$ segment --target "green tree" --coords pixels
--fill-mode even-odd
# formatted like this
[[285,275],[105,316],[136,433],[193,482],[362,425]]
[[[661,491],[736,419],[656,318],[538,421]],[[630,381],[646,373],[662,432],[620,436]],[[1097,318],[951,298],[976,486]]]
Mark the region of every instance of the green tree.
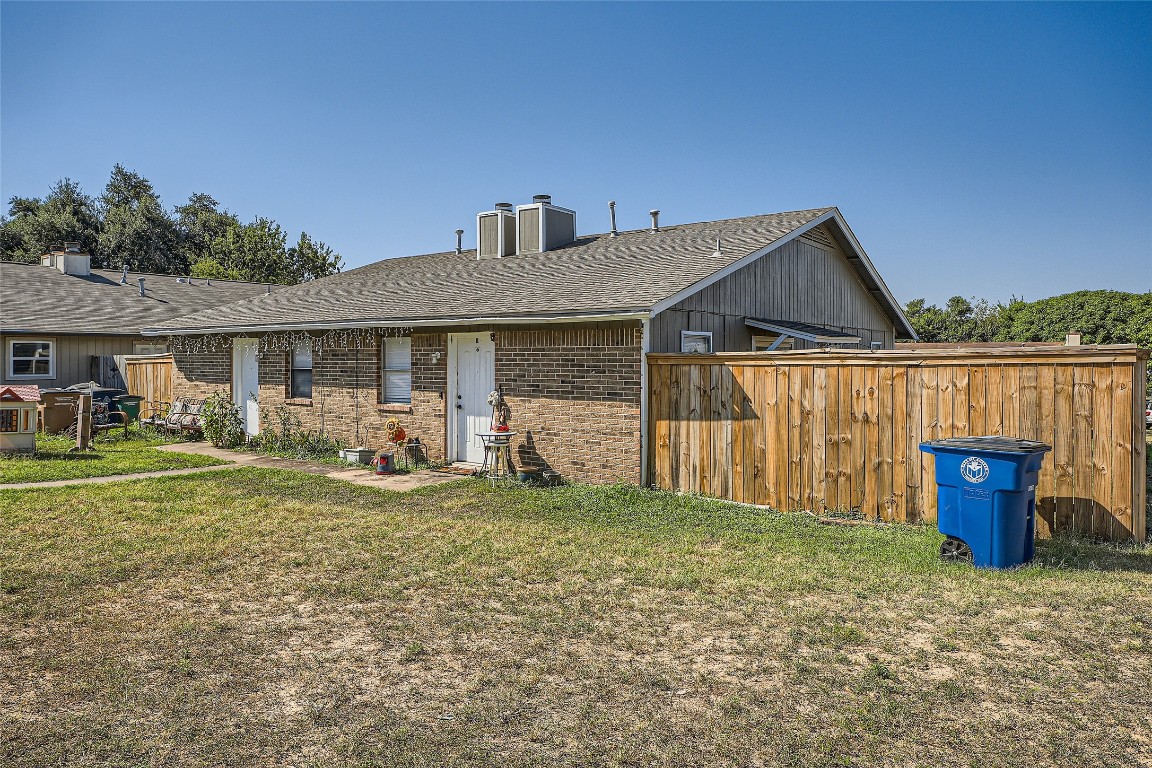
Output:
[[101,220],[93,200],[84,194],[77,183],[65,177],[50,188],[49,194],[45,199],[13,197],[9,200],[8,216],[0,217],[0,258],[12,261],[37,262],[42,253],[67,241],[79,242],[82,247],[93,253],[97,250],[101,228]]
[[229,229],[241,227],[239,219],[232,213],[220,209],[217,201],[207,194],[195,193],[189,197],[188,202],[175,208],[175,221],[183,260],[190,265],[191,272],[194,276],[209,277],[226,277],[222,274],[201,274],[213,271],[212,265],[222,268],[212,251],[213,244],[225,236]]
[[313,241],[306,233],[302,232],[296,245],[288,249],[288,261],[291,266],[293,282],[300,282],[328,276],[336,273],[342,265],[342,258],[329,247],[320,241]]
[[116,268],[126,264],[133,270],[166,274],[188,274],[188,265],[179,246],[179,239],[175,222],[164,208],[159,197],[147,179],[117,163],[101,198],[103,224],[94,266]]
[[[286,235],[277,223],[269,219],[260,217],[248,224],[230,227],[211,244],[211,261],[227,273],[248,281],[289,284],[295,282],[294,271],[289,263],[286,245]],[[210,266],[204,264],[199,275],[208,276],[201,271]]]
[[995,340],[1001,325],[1001,315],[1004,309],[1003,305],[994,305],[983,299],[970,301],[960,296],[950,298],[943,309],[934,305],[927,305],[924,299],[914,299],[905,306],[905,313],[922,342],[970,342]]

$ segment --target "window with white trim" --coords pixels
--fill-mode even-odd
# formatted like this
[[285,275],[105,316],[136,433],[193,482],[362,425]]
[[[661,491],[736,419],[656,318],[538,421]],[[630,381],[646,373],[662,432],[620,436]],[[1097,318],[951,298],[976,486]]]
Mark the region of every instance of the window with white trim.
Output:
[[681,331],[681,352],[686,353],[700,353],[707,354],[712,353],[713,349],[712,342],[712,332]]
[[383,341],[383,360],[381,402],[389,404],[411,404],[411,356],[412,352],[411,337],[385,337]]
[[[774,334],[770,335],[753,335],[753,347],[752,351],[766,351],[779,338],[779,334]],[[775,351],[788,351],[794,349],[794,339],[790,337],[782,342],[779,346],[777,346]]]
[[313,355],[311,342],[304,342],[295,346],[291,354],[290,397],[294,399],[312,399]]
[[152,344],[134,343],[134,354],[141,355],[166,354],[168,351],[166,344]]
[[55,340],[41,339],[9,339],[7,353],[8,351],[7,377],[11,379],[30,379],[34,378],[55,379]]

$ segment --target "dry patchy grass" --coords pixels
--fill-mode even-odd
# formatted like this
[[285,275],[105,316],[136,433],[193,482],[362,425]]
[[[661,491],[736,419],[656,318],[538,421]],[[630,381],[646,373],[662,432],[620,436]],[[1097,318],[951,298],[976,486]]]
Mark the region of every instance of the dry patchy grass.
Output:
[[93,450],[73,452],[74,441],[62,436],[37,435],[37,453],[30,455],[0,455],[0,484],[12,483],[52,481],[218,465],[226,462],[206,456],[158,451],[154,448],[169,441],[154,434],[135,430],[126,439],[122,430],[118,429],[96,437]]
[[1152,765],[1152,556],[1147,548],[1117,548],[1072,541],[1041,543],[1038,564],[1007,574],[938,563],[938,533],[923,527],[832,527],[807,518],[629,488],[493,489],[472,480],[400,495],[288,472],[245,470],[104,486],[0,493],[0,764],[19,766],[323,766],[1078,765]]

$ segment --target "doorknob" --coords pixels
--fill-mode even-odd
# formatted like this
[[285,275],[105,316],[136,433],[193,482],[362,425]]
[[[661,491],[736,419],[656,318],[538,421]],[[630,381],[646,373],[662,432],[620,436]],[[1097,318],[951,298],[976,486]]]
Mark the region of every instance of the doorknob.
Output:
[[456,406],[458,410],[462,410],[463,408],[462,404],[458,403]]

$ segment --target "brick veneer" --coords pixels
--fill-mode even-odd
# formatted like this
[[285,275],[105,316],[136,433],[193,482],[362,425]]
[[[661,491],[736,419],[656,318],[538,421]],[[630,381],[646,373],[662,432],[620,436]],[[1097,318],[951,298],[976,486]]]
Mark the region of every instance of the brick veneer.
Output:
[[[640,399],[641,331],[638,323],[495,328],[495,379],[511,409],[511,426],[519,433],[514,442],[514,458],[518,466],[550,467],[570,479],[594,482],[640,482]],[[381,350],[379,337],[356,349],[318,349],[313,356],[313,398],[301,401],[289,398],[289,355],[283,352],[263,352],[259,365],[259,403],[266,424],[275,423],[277,407],[287,406],[306,429],[322,430],[350,444],[381,445],[385,436],[384,422],[393,415],[400,418],[409,435],[420,438],[433,461],[446,457],[447,330],[412,333],[412,405],[381,405]],[[230,387],[231,348],[216,352],[175,354],[174,394],[199,396]]]
[[513,445],[517,464],[550,467],[570,479],[595,482],[640,482],[640,401],[641,331],[638,325],[621,324],[604,328],[569,327],[554,329],[510,330],[496,332],[496,385],[501,389],[511,410],[510,425],[518,432]]

